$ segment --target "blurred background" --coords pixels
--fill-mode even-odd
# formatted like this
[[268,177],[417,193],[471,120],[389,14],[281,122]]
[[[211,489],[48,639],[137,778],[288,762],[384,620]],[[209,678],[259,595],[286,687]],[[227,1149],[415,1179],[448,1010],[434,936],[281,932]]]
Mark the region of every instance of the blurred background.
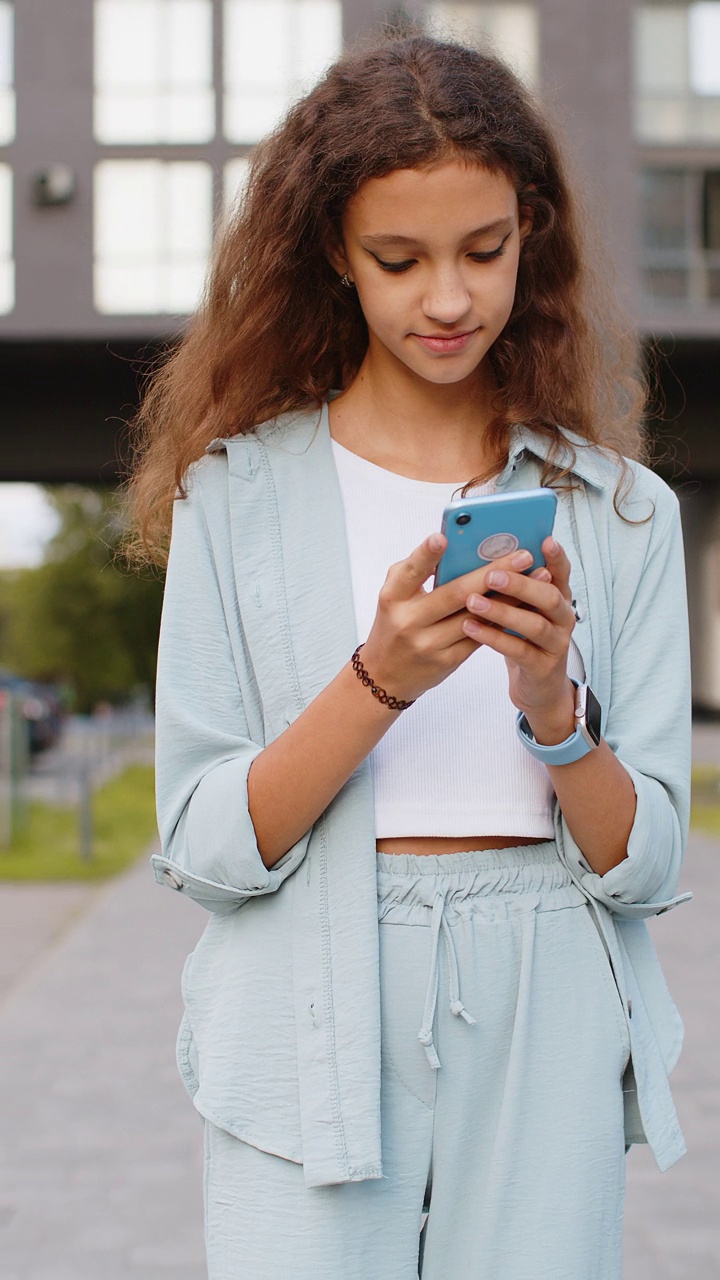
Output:
[[632,1280],[720,1277],[717,942],[711,907],[717,901],[720,801],[720,385],[720,0],[554,0],[392,4],[361,0],[0,0],[0,1033],[9,1047],[0,1064],[0,1273],[4,1280],[200,1279],[202,1275],[200,1128],[173,1072],[172,1043],[179,1015],[179,966],[205,923],[198,909],[153,889],[144,857],[154,838],[151,707],[162,578],[130,574],[117,554],[123,526],[116,491],[126,459],[125,425],[137,404],[143,368],[179,331],[199,299],[215,227],[241,194],[252,147],[343,48],[370,27],[411,16],[435,30],[488,46],[507,60],[550,107],[617,273],[619,288],[658,382],[649,424],[657,468],[680,496],[686,537],[693,652],[695,800],[687,879],[697,902],[657,924],[656,941],[688,1025],[688,1050],[675,1079],[691,1155],[662,1180],[640,1150],[631,1154],[626,1273]]

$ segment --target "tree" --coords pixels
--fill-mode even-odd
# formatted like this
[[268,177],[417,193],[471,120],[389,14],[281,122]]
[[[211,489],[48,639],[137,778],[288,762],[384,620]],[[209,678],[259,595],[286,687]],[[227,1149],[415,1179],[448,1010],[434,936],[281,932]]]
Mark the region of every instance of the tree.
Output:
[[123,529],[117,495],[111,491],[69,486],[46,490],[60,517],[60,528],[48,547],[45,561],[39,568],[6,573],[0,591],[0,661],[25,678],[64,683],[72,688],[77,711],[88,712],[98,701],[124,702],[137,686],[153,687],[163,583],[157,575],[132,573],[123,561],[119,550]]

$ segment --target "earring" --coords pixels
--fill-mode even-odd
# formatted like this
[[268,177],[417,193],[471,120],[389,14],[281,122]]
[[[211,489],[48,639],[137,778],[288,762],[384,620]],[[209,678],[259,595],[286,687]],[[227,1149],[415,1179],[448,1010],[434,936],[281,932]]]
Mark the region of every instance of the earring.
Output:
[[349,276],[346,271],[344,274],[340,276],[340,282],[344,287],[349,289],[354,287],[354,282],[350,280]]

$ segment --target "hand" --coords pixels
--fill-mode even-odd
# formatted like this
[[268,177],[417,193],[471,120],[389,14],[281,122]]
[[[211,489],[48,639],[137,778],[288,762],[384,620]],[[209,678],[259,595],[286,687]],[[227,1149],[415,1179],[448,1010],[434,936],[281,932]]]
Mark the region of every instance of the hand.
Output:
[[470,618],[463,624],[465,633],[477,643],[483,643],[504,656],[508,670],[510,699],[525,714],[536,739],[546,744],[562,741],[572,733],[574,726],[574,689],[567,675],[567,656],[575,620],[569,583],[570,565],[564,550],[554,539],[548,538],[541,544],[547,565],[528,576],[513,570],[501,569],[498,562],[490,566],[487,582],[494,598],[475,592],[467,598],[466,605]]
[[[428,592],[422,586],[434,574],[448,541],[442,534],[432,534],[404,560],[391,567],[380,593],[375,620],[362,651],[362,661],[376,683],[398,699],[414,699],[439,684],[477,650],[478,641],[465,630],[464,624],[471,619],[465,605],[469,595],[481,595],[492,588],[487,584],[491,571],[505,572],[516,579],[532,561],[530,553],[517,551]],[[485,627],[495,636],[494,628]]]

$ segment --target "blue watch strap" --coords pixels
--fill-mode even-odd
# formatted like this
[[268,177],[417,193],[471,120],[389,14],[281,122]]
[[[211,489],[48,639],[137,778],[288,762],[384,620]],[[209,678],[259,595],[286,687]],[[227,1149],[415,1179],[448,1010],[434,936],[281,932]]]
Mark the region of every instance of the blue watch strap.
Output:
[[580,724],[569,737],[559,744],[545,745],[537,743],[524,713],[519,712],[516,721],[516,731],[524,747],[536,758],[548,765],[562,765],[576,762],[591,752],[597,745],[583,732],[583,728]]

